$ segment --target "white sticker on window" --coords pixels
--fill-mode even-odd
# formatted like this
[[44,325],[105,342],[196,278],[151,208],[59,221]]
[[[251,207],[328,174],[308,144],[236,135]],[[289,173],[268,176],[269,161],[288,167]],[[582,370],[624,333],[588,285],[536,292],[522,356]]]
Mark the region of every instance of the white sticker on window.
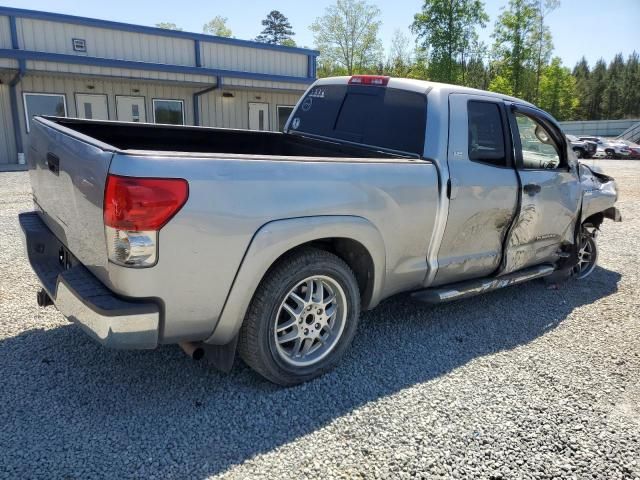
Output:
[[295,130],[296,130],[299,128],[300,124],[300,119],[299,117],[295,117],[292,121],[291,127]]
[[312,105],[312,101],[313,102],[311,97],[307,97],[303,102],[302,106],[301,107],[304,112],[307,112],[311,109]]

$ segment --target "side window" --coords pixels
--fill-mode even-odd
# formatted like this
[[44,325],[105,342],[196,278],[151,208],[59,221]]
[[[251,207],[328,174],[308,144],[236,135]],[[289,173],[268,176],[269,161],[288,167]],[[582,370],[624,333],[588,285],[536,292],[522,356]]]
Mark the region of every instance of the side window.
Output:
[[544,126],[532,118],[517,112],[515,115],[522,147],[523,165],[524,169],[555,169],[561,166],[560,149]]
[[505,150],[504,132],[503,127],[502,118],[499,107],[496,103],[476,101],[468,101],[468,123],[469,137],[468,152],[470,160],[486,163],[497,166],[507,166]]

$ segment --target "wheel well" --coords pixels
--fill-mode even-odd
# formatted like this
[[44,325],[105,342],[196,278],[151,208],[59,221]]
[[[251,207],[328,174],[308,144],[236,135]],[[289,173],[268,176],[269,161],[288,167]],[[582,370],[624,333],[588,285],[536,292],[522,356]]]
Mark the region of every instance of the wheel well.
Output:
[[334,254],[343,260],[353,271],[357,281],[360,293],[362,308],[366,309],[370,302],[373,290],[374,282],[374,262],[368,250],[360,242],[347,238],[326,238],[305,243],[292,248],[280,256],[274,263],[274,265],[282,258],[291,254],[305,247],[311,247],[327,251]]
[[594,214],[583,220],[582,225],[590,225],[598,229],[603,222],[605,217],[603,212],[599,212]]

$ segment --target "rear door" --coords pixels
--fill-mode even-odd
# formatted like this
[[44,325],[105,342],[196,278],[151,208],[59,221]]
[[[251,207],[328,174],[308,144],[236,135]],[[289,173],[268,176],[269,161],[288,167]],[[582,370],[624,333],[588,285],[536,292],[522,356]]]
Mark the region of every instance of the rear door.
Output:
[[576,168],[569,163],[569,151],[571,147],[553,119],[542,111],[521,105],[510,105],[508,109],[515,146],[517,166],[522,186],[520,212],[511,230],[505,254],[504,274],[529,266],[557,260],[561,247],[574,243],[574,227],[577,220],[581,197],[579,179]]
[[450,201],[446,226],[438,256],[438,269],[433,285],[440,285],[478,277],[487,276],[498,270],[502,259],[503,244],[510,225],[516,214],[519,183],[514,164],[513,151],[509,133],[508,120],[504,103],[497,99],[479,95],[451,94],[449,98],[450,114],[448,164],[450,183],[448,187]]

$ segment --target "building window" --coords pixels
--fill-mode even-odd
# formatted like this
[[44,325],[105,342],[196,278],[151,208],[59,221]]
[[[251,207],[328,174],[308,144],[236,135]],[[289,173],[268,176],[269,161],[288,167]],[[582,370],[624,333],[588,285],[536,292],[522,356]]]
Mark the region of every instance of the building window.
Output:
[[293,106],[277,106],[278,125],[278,129],[280,132],[284,131],[284,128],[287,121],[294,108]]
[[63,94],[23,93],[27,132],[30,132],[30,119],[34,116],[46,115],[51,116],[59,116],[63,117],[67,116],[66,98]]
[[153,99],[154,122],[160,124],[184,125],[184,102],[180,100]]

